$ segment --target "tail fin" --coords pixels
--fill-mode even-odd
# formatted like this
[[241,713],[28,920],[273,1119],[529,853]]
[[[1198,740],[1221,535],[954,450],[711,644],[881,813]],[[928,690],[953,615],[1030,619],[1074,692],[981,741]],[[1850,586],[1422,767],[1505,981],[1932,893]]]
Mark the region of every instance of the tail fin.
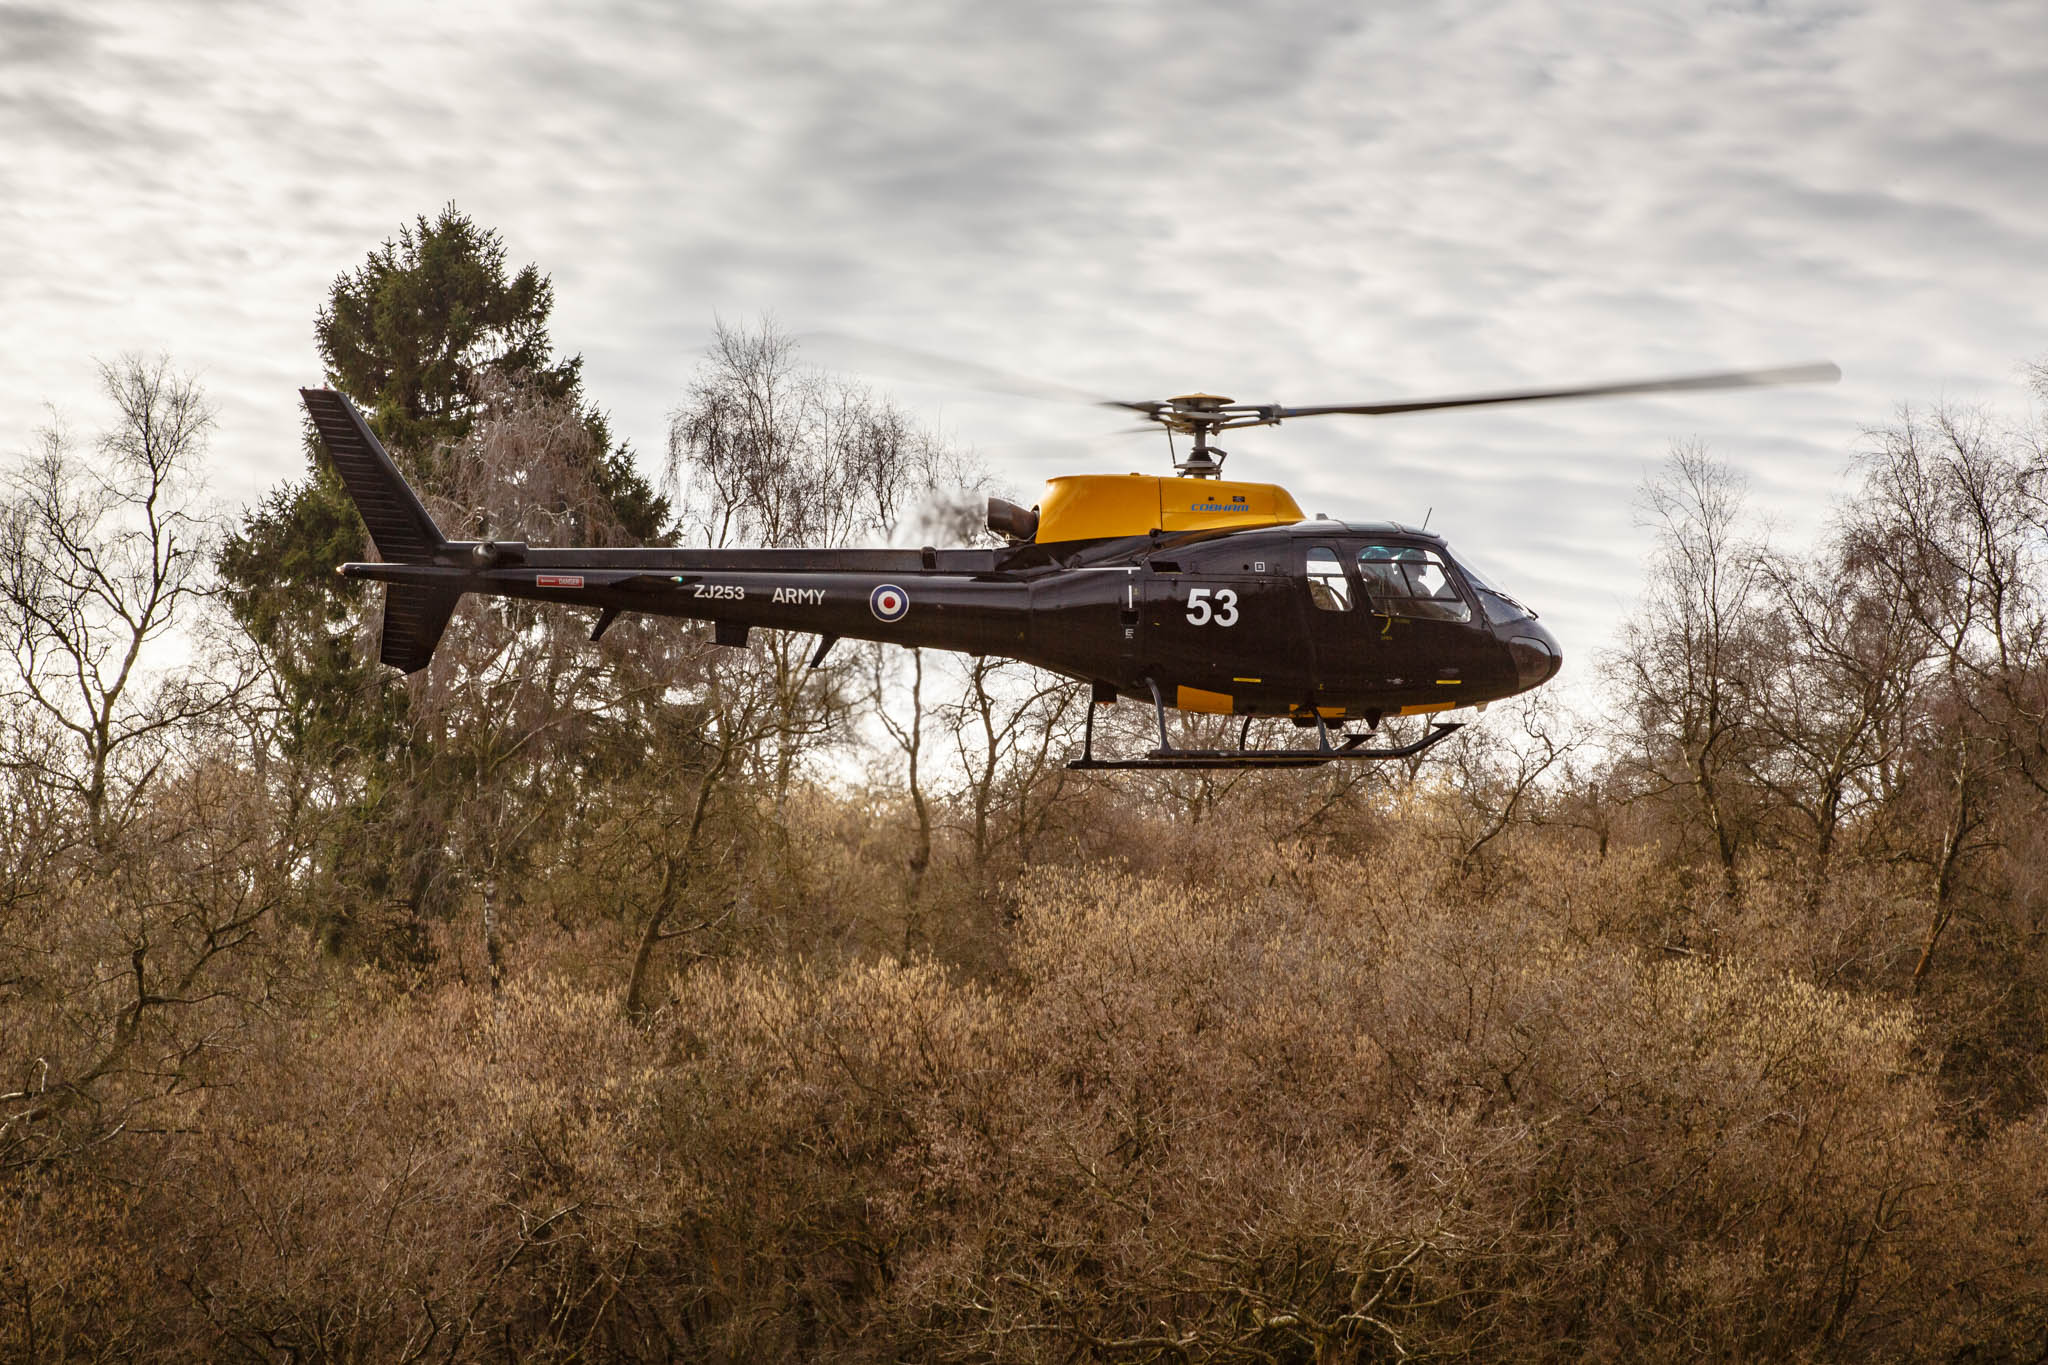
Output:
[[[382,559],[392,563],[432,563],[449,544],[379,441],[346,398],[330,389],[301,390],[303,400]],[[387,587],[380,653],[381,662],[409,673],[427,665],[462,594],[443,588],[392,582]]]
[[381,662],[408,674],[427,666],[461,596],[457,591],[411,584],[387,583],[380,652]]
[[329,389],[301,389],[302,399],[382,559],[395,563],[431,563],[448,543],[375,435],[345,397]]

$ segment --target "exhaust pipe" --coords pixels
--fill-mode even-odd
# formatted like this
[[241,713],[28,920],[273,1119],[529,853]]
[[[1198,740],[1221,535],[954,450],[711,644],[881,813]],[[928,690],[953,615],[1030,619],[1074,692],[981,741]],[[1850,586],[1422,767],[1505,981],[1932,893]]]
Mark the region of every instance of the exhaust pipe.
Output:
[[1013,542],[1028,542],[1034,538],[1039,525],[1039,512],[1037,508],[1026,509],[1001,498],[990,497],[987,504],[987,524],[990,530]]

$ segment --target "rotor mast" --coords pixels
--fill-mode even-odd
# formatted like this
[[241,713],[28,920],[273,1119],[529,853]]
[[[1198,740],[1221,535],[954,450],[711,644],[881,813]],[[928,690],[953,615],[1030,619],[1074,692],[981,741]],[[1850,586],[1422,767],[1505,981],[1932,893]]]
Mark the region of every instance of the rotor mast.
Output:
[[1277,424],[1280,415],[1276,406],[1239,404],[1224,396],[1195,392],[1159,402],[1118,404],[1136,409],[1168,430],[1171,450],[1171,433],[1177,431],[1191,436],[1194,443],[1184,458],[1176,454],[1173,462],[1176,472],[1185,477],[1220,479],[1227,452],[1210,441],[1215,432],[1241,427]]
[[1170,399],[1178,421],[1167,421],[1171,450],[1171,431],[1177,428],[1193,435],[1193,444],[1186,458],[1173,460],[1176,471],[1183,476],[1202,478],[1220,478],[1223,460],[1227,457],[1227,452],[1210,444],[1210,437],[1222,424],[1221,409],[1228,404],[1229,399],[1207,394],[1189,394]]

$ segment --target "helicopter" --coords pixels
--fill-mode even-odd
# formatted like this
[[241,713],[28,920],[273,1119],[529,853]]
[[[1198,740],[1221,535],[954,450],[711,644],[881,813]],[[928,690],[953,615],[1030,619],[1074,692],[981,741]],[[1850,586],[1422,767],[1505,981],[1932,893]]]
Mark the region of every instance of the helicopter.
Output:
[[[1561,670],[1564,650],[1534,611],[1458,557],[1441,535],[1397,522],[1310,519],[1284,487],[1223,478],[1218,433],[1328,415],[1370,416],[1501,404],[1839,380],[1839,368],[1822,363],[1387,402],[1297,406],[1241,403],[1209,393],[1109,404],[1191,441],[1169,475],[1075,475],[1052,478],[1034,508],[989,498],[986,525],[1005,542],[997,548],[819,549],[576,548],[447,539],[353,404],[334,389],[301,389],[301,398],[371,536],[379,561],[340,564],[340,575],[387,584],[379,659],[407,673],[426,667],[462,595],[473,593],[596,608],[593,643],[626,612],[709,621],[716,645],[745,647],[754,628],[815,633],[814,670],[842,638],[1013,658],[1090,685],[1079,770],[1288,768],[1416,756],[1462,727],[1440,716],[1539,688]],[[1094,707],[1128,698],[1152,706],[1159,744],[1139,757],[1098,757],[1094,751]],[[1187,748],[1170,740],[1166,713],[1175,710],[1241,717],[1236,748]],[[1257,717],[1287,717],[1313,739],[1294,747],[1251,747],[1250,726]],[[1373,736],[1389,716],[1429,716],[1420,739],[1375,746]]]

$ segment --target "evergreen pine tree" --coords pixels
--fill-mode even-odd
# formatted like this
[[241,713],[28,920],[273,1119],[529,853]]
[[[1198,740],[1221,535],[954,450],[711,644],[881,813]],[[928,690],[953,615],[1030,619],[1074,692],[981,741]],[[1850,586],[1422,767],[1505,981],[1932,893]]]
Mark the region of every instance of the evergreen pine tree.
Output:
[[[307,473],[251,508],[220,554],[229,606],[272,668],[284,714],[280,743],[308,780],[322,773],[340,815],[320,855],[326,890],[315,913],[331,943],[353,938],[374,956],[409,953],[382,920],[383,907],[403,906],[416,937],[419,916],[433,905],[445,860],[435,828],[444,822],[447,793],[436,791],[430,728],[408,724],[408,693],[398,674],[377,662],[375,625],[383,590],[334,575],[337,563],[369,557],[368,535],[323,446],[306,423]],[[314,329],[327,383],[348,395],[425,499],[453,493],[468,437],[488,394],[510,385],[579,413],[590,438],[590,484],[609,504],[612,522],[632,541],[661,541],[670,517],[668,503],[635,471],[629,447],[614,442],[603,415],[582,395],[581,356],[556,359],[548,330],[552,284],[533,264],[509,272],[501,238],[449,205],[431,222],[423,216],[371,252],[361,267],[336,279]],[[378,928],[357,924],[365,911],[379,913]],[[516,537],[524,528],[503,527],[492,532]]]
[[[423,216],[375,249],[355,272],[339,276],[316,320],[316,340],[328,382],[354,401],[415,486],[429,498],[453,482],[448,468],[477,415],[486,376],[499,375],[582,410],[599,466],[589,472],[619,524],[637,541],[658,541],[668,520],[668,503],[635,471],[629,446],[613,442],[604,415],[583,399],[580,355],[556,360],[547,326],[553,302],[552,282],[531,263],[510,274],[500,234],[479,226],[450,204],[431,222]],[[235,614],[276,669],[290,714],[287,741],[311,758],[388,753],[403,700],[390,675],[357,646],[359,614],[376,600],[376,590],[335,578],[334,565],[367,554],[366,532],[320,444],[307,427],[308,475],[275,491],[249,513],[223,550],[221,564]]]

